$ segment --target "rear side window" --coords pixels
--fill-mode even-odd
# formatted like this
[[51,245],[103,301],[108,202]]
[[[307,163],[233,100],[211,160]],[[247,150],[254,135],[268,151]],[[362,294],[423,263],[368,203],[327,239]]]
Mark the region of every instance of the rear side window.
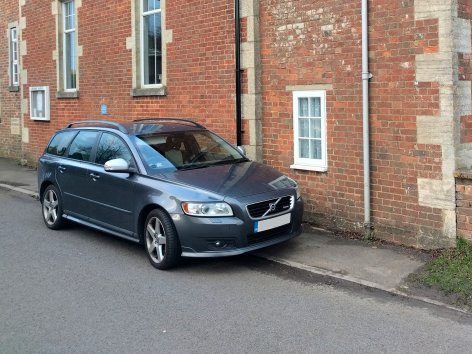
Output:
[[60,156],[63,156],[68,146],[73,138],[77,132],[75,131],[62,131],[64,132],[60,132],[54,136],[49,145],[46,152],[49,154]]
[[118,137],[112,134],[107,133],[103,133],[98,146],[96,156],[95,163],[103,165],[108,161],[114,159],[121,158],[128,162],[130,166],[134,167],[134,162],[130,151],[126,144]]
[[73,159],[85,161],[89,161],[92,150],[95,144],[97,138],[98,132],[88,131],[82,131],[76,136],[71,145],[68,153],[68,157]]

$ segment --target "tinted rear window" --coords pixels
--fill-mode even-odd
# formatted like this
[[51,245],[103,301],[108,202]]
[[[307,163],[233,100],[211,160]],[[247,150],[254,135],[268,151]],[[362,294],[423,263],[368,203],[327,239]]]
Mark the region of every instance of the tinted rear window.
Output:
[[57,133],[51,141],[47,149],[47,153],[59,156],[63,156],[68,146],[73,138],[77,132],[75,131],[65,131]]

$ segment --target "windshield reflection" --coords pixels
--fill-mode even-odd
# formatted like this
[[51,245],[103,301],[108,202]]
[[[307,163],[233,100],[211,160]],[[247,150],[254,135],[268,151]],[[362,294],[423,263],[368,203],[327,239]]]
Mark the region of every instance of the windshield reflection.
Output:
[[151,174],[171,172],[177,170],[186,170],[198,168],[203,168],[215,165],[224,164],[231,164],[246,161],[248,161],[238,150],[217,135],[207,131],[187,131],[185,132],[170,132],[155,134],[144,134],[135,136],[134,141],[148,173]]

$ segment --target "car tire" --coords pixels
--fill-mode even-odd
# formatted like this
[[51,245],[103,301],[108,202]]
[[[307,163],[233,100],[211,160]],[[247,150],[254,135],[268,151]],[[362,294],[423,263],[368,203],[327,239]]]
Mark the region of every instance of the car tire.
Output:
[[151,264],[156,268],[162,270],[173,268],[178,264],[181,258],[181,249],[179,239],[174,225],[168,214],[163,209],[153,209],[148,215],[145,222],[143,234],[144,236],[144,245],[146,252]]
[[49,185],[45,190],[43,194],[42,201],[42,212],[43,220],[48,228],[55,230],[61,229],[65,225],[65,221],[63,217],[62,218],[63,208],[61,196],[58,189],[53,185]]

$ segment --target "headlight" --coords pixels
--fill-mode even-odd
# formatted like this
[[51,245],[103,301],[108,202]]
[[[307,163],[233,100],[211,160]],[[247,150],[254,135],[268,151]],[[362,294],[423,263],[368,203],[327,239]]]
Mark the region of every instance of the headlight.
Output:
[[224,202],[212,203],[202,203],[184,202],[181,204],[183,210],[185,214],[193,216],[208,217],[214,217],[233,216],[233,212],[231,208],[228,204]]
[[296,190],[296,198],[297,200],[301,198],[301,193],[300,188],[297,182],[291,178],[290,177],[286,177],[289,182],[290,186],[295,188]]

